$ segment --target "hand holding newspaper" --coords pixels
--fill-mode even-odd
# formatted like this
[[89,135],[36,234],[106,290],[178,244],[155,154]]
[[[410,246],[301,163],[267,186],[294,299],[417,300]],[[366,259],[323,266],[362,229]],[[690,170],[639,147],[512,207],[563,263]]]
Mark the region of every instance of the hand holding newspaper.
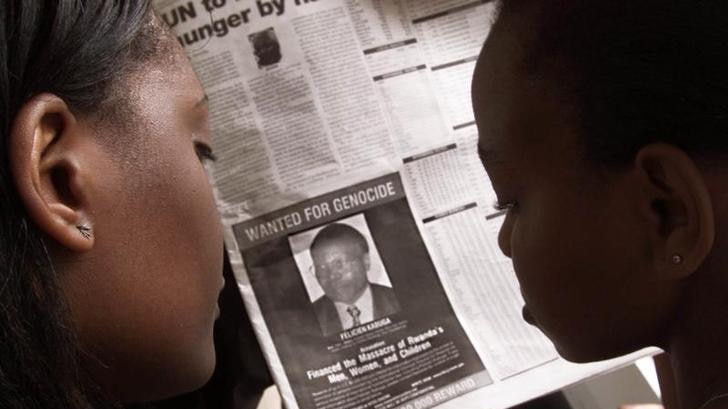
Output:
[[476,154],[477,133],[470,104],[470,80],[479,50],[488,34],[493,11],[492,2],[464,0],[158,0],[157,9],[185,47],[210,98],[213,136],[219,158],[211,170],[220,209],[227,229],[226,241],[240,290],[271,369],[287,407],[312,409],[389,408],[505,408],[630,362],[648,351],[607,362],[576,366],[561,359],[545,336],[521,320],[522,301],[510,262],[499,253],[496,240],[500,219],[491,206],[495,198]]

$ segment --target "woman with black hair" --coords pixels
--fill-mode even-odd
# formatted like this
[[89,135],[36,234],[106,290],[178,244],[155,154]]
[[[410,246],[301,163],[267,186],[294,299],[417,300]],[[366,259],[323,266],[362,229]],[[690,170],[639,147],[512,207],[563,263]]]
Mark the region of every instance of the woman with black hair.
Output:
[[526,304],[523,315],[552,339],[561,355],[577,363],[605,359],[653,345],[664,348],[672,362],[680,404],[683,409],[728,409],[728,221],[728,2],[717,0],[626,1],[580,0],[503,0],[498,18],[478,62],[473,83],[473,102],[480,134],[479,152],[497,195],[500,208],[509,210],[499,235],[500,248],[512,259]]
[[95,0],[42,1],[6,0],[0,3],[0,238],[0,408],[98,408],[162,398],[194,389],[205,383],[216,365],[212,333],[222,281],[222,237],[220,223],[203,163],[211,157],[206,98],[180,46],[153,15],[148,1]]

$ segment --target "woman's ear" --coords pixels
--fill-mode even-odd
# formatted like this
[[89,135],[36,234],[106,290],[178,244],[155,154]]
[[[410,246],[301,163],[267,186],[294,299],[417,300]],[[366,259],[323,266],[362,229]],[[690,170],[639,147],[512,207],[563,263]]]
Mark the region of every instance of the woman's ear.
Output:
[[644,147],[636,155],[635,166],[645,196],[640,210],[647,219],[652,252],[651,257],[657,272],[662,278],[671,279],[687,277],[698,269],[712,249],[715,235],[715,224],[711,196],[702,175],[692,159],[682,150],[671,145],[655,142]]
[[8,141],[10,168],[16,189],[30,219],[43,233],[63,247],[76,252],[89,251],[94,246],[93,223],[89,210],[84,178],[86,173],[81,172],[79,143],[83,138],[77,119],[63,100],[51,94],[42,94],[32,98],[20,110],[14,119]]

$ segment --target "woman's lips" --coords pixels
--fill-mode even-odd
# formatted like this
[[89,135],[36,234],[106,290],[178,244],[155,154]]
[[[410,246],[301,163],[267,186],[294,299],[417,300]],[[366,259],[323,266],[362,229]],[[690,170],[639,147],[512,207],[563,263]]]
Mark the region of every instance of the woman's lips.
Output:
[[528,309],[525,305],[522,309],[522,316],[524,320],[525,321],[531,325],[536,326],[537,326],[535,320]]
[[226,283],[226,280],[221,276],[219,288],[215,304],[215,308],[214,313],[215,319],[218,319],[220,316],[220,306],[219,306],[221,295]]

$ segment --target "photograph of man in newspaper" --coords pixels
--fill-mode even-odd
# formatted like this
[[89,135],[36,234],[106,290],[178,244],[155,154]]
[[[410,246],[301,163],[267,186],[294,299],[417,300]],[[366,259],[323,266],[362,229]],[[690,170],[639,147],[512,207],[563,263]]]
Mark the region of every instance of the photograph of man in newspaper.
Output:
[[302,241],[309,245],[309,253],[298,253],[296,260],[303,275],[304,283],[312,300],[312,305],[323,334],[327,335],[356,327],[398,312],[399,304],[375,247],[371,244],[371,237],[362,214],[295,235],[290,237],[291,242]]
[[255,58],[259,68],[270,66],[276,64],[281,61],[282,57],[280,45],[274,29],[271,27],[264,30],[250,34],[249,34],[248,39],[253,47]]

